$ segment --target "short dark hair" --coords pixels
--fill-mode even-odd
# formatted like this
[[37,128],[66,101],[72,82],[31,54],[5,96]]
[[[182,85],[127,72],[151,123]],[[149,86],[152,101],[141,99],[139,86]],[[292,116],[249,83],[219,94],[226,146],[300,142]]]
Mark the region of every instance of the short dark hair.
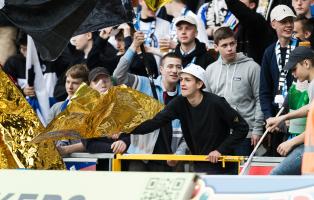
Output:
[[123,30],[121,30],[114,36],[116,40],[124,40],[124,37]]
[[300,15],[293,21],[296,22],[300,22],[302,25],[302,29],[303,31],[307,31],[311,33],[313,32],[313,25],[310,20],[305,17],[305,16]]
[[305,60],[309,60],[311,63],[312,67],[314,67],[314,58],[307,58],[303,60],[299,63],[303,63]]
[[88,81],[88,77],[89,71],[86,65],[84,64],[78,64],[71,66],[66,72],[66,77],[69,76],[75,79],[82,79],[83,82],[87,82]]
[[163,66],[164,64],[164,60],[169,57],[170,58],[176,58],[181,60],[181,57],[177,54],[174,52],[170,52],[164,55],[163,56],[160,61],[160,66]]
[[214,32],[213,38],[214,36],[214,42],[217,46],[219,42],[219,41],[223,39],[226,39],[231,37],[235,38],[234,33],[231,29],[232,28],[226,27],[222,27],[218,29]]

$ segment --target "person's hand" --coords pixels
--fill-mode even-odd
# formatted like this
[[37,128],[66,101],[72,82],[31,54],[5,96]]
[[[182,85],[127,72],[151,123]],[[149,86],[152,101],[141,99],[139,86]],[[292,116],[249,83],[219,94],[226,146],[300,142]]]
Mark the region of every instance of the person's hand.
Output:
[[292,144],[291,140],[287,140],[289,141],[286,141],[282,143],[277,147],[277,151],[281,156],[285,156],[291,151],[293,147],[293,142]]
[[126,149],[127,145],[121,140],[119,140],[117,141],[113,143],[112,142],[111,148],[113,152],[113,153],[117,154],[118,153],[123,153]]
[[163,55],[161,51],[160,53],[160,49],[153,47],[148,46],[144,46],[145,50],[147,53],[152,53],[150,54],[156,55],[162,57]]
[[280,123],[284,121],[284,119],[285,121],[284,116],[281,116],[277,117],[272,117],[267,119],[266,122],[266,130],[267,128],[269,132],[271,132],[278,131],[279,129],[278,127]]
[[256,134],[252,133],[251,140],[251,146],[254,146],[255,147],[259,140],[260,140],[261,136]]
[[57,149],[61,156],[63,156],[69,154],[67,146],[57,146]]
[[101,29],[99,34],[99,38],[100,36],[101,38],[106,40],[107,39],[110,37],[110,33],[111,33],[113,27],[108,27]]
[[178,161],[176,160],[167,160],[167,165],[171,167],[175,167],[177,165]]
[[122,23],[124,24],[120,24],[118,27],[118,29],[123,30],[123,33],[124,37],[131,36],[131,30],[130,26],[126,23]]
[[141,43],[142,45],[145,39],[144,38],[144,33],[142,32],[138,32],[140,31],[134,33],[133,41],[130,48],[132,48],[135,52],[139,46],[140,48]]
[[172,40],[170,42],[170,49],[173,49],[173,51],[176,47],[178,43]]
[[171,37],[163,37],[165,38],[160,38],[158,42],[159,44],[159,48],[162,49],[167,49],[167,50],[171,49],[175,49],[177,45],[178,44],[169,38]]
[[221,153],[216,150],[215,150],[211,152],[210,152],[206,158],[208,160],[213,163],[217,163],[219,158],[221,155]]
[[31,87],[27,85],[28,86],[26,86],[23,88],[23,92],[25,96],[31,96],[29,97],[35,96],[35,91],[34,87]]
[[170,48],[171,42],[171,41],[170,37],[163,37],[161,38],[160,38],[158,42],[159,44],[160,51],[164,52],[168,52]]

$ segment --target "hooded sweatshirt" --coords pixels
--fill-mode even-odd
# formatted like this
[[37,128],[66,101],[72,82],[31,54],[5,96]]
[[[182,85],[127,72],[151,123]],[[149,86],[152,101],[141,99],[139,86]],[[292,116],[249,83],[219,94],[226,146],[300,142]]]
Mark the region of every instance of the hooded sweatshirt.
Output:
[[208,91],[225,98],[230,105],[244,118],[249,125],[249,133],[247,137],[251,137],[251,133],[262,135],[263,131],[263,115],[260,104],[259,95],[260,70],[260,66],[250,58],[246,57],[243,53],[238,53],[234,62],[227,64],[220,58],[215,62],[208,66],[206,70],[206,76],[207,82],[206,87]]

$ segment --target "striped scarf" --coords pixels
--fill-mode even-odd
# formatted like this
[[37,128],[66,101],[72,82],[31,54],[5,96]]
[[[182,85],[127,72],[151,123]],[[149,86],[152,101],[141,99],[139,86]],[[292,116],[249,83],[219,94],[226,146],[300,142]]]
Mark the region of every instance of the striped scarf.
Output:
[[280,45],[280,44],[278,40],[275,47],[275,51],[278,68],[280,73],[279,77],[279,81],[277,93],[279,95],[283,95],[281,96],[286,97],[288,92],[286,77],[288,73],[288,71],[283,69],[285,68],[284,67],[288,61],[291,52],[291,50],[292,52],[297,45],[297,40],[292,39],[289,44],[286,50],[285,60],[282,60]]

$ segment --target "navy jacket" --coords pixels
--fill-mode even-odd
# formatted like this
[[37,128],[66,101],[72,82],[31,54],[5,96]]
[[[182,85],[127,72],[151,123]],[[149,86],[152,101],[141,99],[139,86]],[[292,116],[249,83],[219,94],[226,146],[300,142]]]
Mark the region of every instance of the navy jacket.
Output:
[[[276,43],[273,43],[265,50],[264,55],[262,61],[260,79],[260,98],[261,108],[265,119],[275,116],[277,111],[278,111],[278,107],[279,106],[274,103],[274,99],[276,95],[278,89],[279,77],[280,73],[278,67],[275,52],[275,47]],[[290,70],[286,77],[287,83],[288,89],[289,89],[291,85],[293,80],[293,77]]]

